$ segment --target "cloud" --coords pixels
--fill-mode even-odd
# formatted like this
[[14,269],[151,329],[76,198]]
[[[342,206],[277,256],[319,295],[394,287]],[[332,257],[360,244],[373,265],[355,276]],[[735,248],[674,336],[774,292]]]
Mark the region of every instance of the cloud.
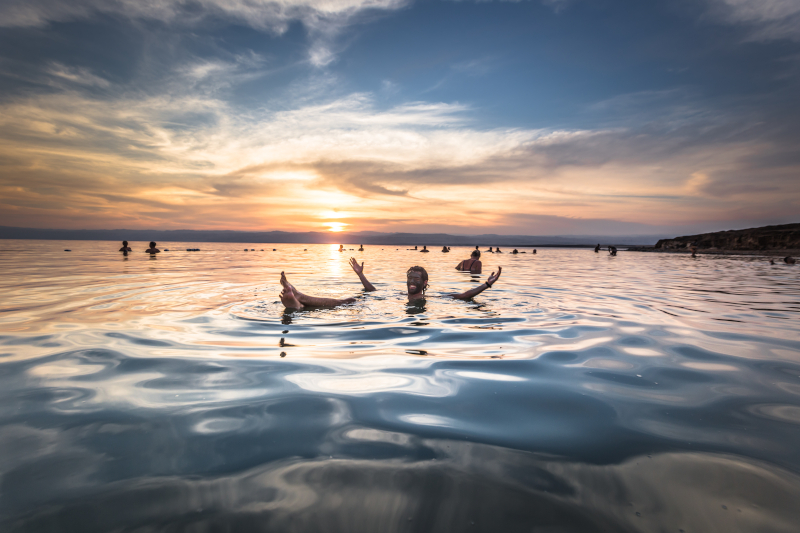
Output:
[[[350,228],[401,231],[414,220],[423,225],[463,225],[462,234],[477,225],[517,234],[554,228],[563,233],[591,233],[595,226],[632,233],[638,224],[660,228],[749,216],[773,220],[794,216],[800,203],[794,183],[800,164],[793,152],[792,133],[771,130],[739,106],[735,114],[699,112],[689,98],[669,91],[622,95],[593,106],[620,119],[614,125],[592,129],[481,128],[473,118],[479,110],[460,102],[413,101],[383,109],[370,92],[325,96],[330,81],[324,76],[307,92],[274,99],[267,105],[242,109],[223,99],[218,88],[258,75],[264,61],[258,56],[245,54],[228,59],[193,59],[174,69],[173,78],[156,94],[115,91],[105,79],[88,70],[52,62],[46,76],[63,81],[58,92],[11,97],[0,104],[0,225],[171,227],[304,230],[326,221],[321,214],[337,207]],[[92,97],[90,88],[111,89],[101,98]]]
[[796,0],[710,0],[710,4],[712,16],[726,23],[746,25],[751,28],[751,39],[758,40],[790,39],[796,41],[800,41],[800,3]]
[[117,16],[133,19],[156,20],[173,25],[190,26],[214,20],[223,20],[276,34],[284,34],[293,22],[302,22],[308,33],[311,41],[309,60],[314,66],[324,66],[333,61],[339,48],[338,38],[346,28],[356,22],[359,16],[371,12],[385,12],[399,9],[408,4],[408,0],[198,0],[191,2],[180,0],[8,0],[0,4],[0,27],[41,27],[53,22],[64,22],[90,18],[99,14]]

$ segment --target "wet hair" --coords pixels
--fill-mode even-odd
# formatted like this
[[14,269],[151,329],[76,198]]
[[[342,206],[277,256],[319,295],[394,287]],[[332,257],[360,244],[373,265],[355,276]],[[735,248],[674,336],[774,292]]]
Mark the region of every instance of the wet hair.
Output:
[[128,245],[128,241],[122,241],[122,243],[125,247],[126,246]]
[[423,267],[419,266],[412,266],[412,267],[408,269],[407,274],[408,275],[413,272],[417,272],[421,274],[422,279],[423,283],[428,281],[428,275],[426,271]]
[[149,243],[149,244],[151,248],[155,248],[156,246],[156,242],[153,241]]
[[479,259],[481,255],[481,252],[478,250],[473,250],[471,254],[471,257],[476,257],[474,258]]

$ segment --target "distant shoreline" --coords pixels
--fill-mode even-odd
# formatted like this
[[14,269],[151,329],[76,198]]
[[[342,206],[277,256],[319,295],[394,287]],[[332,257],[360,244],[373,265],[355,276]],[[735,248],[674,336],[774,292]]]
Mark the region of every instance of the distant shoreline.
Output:
[[260,232],[217,230],[80,230],[24,228],[0,226],[0,239],[82,241],[80,240],[120,242],[124,240],[132,242],[212,242],[254,244],[339,244],[395,246],[470,246],[512,248],[558,247],[577,248],[593,248],[599,243],[604,247],[610,245],[621,247],[636,245],[645,245],[656,242],[660,236],[542,236],[485,234],[479,235],[455,235],[440,233],[391,233],[369,232],[284,232],[280,231]]

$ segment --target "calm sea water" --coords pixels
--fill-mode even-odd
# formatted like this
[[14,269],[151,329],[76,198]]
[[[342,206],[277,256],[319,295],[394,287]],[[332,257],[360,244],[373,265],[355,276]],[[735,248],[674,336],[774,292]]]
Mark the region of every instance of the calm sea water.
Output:
[[[339,254],[337,246],[281,244],[159,243],[170,250],[151,260],[139,242],[127,258],[116,252],[118,242],[0,241],[0,531],[324,531],[328,532],[465,531],[797,532],[800,515],[800,266],[770,265],[763,258],[623,253],[614,258],[587,250],[540,249],[537,255],[486,254],[480,278],[453,270],[469,249],[423,254],[385,245]],[[338,308],[287,312],[278,300],[280,270],[304,293],[338,297],[360,295],[356,303]],[[404,298],[405,269],[417,263],[429,271],[431,288],[424,305],[409,305]],[[469,303],[440,297],[479,284],[498,265],[504,266],[501,281]],[[346,262],[352,255],[365,262],[365,273],[380,291],[366,295]]]

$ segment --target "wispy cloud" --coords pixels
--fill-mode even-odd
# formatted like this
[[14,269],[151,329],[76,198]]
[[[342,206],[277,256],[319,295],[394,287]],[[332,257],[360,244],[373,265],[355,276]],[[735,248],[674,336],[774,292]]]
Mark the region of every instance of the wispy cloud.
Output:
[[748,25],[751,29],[751,39],[758,40],[791,39],[800,42],[800,3],[796,0],[709,0],[713,16],[726,23]]
[[[731,138],[732,123],[708,121],[707,117],[596,130],[560,130],[478,127],[472,118],[475,110],[466,104],[418,101],[381,110],[370,93],[356,93],[315,102],[289,100],[241,113],[229,103],[188,82],[236,72],[236,64],[197,62],[182,68],[168,95],[95,99],[73,90],[14,99],[0,106],[0,194],[4,199],[0,224],[76,224],[91,220],[141,226],[300,229],[322,225],[333,207],[344,213],[337,220],[355,229],[402,229],[409,219],[431,222],[449,219],[471,226],[478,222],[509,232],[533,231],[531,219],[506,216],[515,212],[590,221],[558,226],[587,234],[593,220],[608,220],[608,227],[633,228],[636,221],[660,227],[722,218],[746,204],[753,213],[791,213],[798,208],[798,193],[789,186],[800,165],[791,159],[765,168],[752,159],[771,145],[769,140]],[[92,73],[57,67],[87,84]]]
[[52,22],[62,22],[90,18],[98,14],[117,16],[133,19],[156,20],[185,27],[212,20],[226,20],[276,34],[281,34],[287,31],[292,22],[303,23],[310,37],[309,61],[316,66],[325,66],[334,60],[342,45],[338,39],[345,29],[356,22],[364,13],[394,11],[408,4],[409,0],[198,0],[194,2],[179,0],[74,0],[69,2],[62,0],[8,0],[0,4],[0,27],[40,27]]

